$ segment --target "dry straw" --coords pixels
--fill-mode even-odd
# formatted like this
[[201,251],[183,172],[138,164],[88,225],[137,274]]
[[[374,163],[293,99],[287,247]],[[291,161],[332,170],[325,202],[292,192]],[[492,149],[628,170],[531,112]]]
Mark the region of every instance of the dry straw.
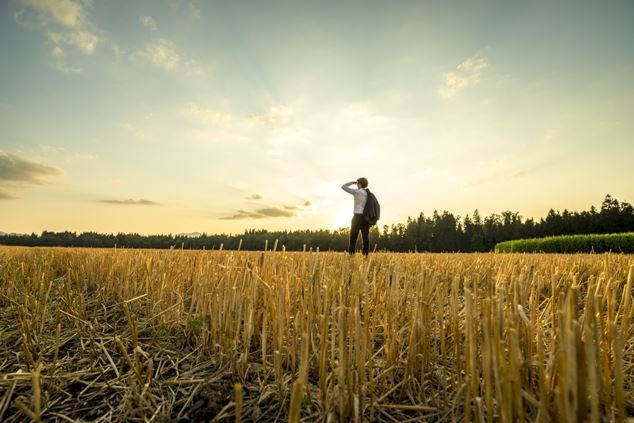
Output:
[[0,421],[164,421],[177,419],[203,421],[454,421],[477,422],[516,421],[624,421],[634,415],[633,257],[621,255],[374,254],[368,259],[336,253],[313,252],[289,253],[276,242],[267,252],[50,249],[0,248]]

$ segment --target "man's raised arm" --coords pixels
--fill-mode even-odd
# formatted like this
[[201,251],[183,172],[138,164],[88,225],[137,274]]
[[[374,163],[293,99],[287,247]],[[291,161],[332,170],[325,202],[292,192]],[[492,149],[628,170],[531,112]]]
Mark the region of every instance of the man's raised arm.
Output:
[[353,181],[343,184],[341,188],[345,191],[351,194],[354,194],[357,190],[353,188],[350,188],[350,185],[356,184],[356,181]]

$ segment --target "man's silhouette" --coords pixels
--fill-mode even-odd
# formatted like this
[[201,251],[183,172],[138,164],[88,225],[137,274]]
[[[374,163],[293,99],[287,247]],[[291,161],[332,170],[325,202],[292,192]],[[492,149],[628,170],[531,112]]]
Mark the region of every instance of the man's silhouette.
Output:
[[[356,242],[360,231],[362,235],[363,247],[363,254],[367,256],[369,253],[369,233],[370,225],[364,220],[363,213],[367,201],[368,195],[366,189],[368,186],[368,180],[362,177],[354,181],[343,184],[342,189],[354,196],[354,206],[353,217],[351,223],[350,235],[348,251],[350,254],[354,254],[356,249]],[[357,188],[351,188],[351,185],[355,185],[356,184]]]

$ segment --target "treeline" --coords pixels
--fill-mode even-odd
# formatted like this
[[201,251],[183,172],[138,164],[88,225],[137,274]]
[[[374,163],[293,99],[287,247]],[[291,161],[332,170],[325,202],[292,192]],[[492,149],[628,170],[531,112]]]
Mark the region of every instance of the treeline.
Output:
[[[407,219],[406,223],[385,225],[380,229],[373,227],[370,234],[371,246],[379,250],[396,251],[461,252],[492,251],[497,243],[509,240],[561,235],[618,233],[634,231],[634,209],[632,205],[607,195],[598,211],[593,205],[588,211],[576,212],[550,210],[546,217],[539,220],[525,219],[516,212],[507,211],[482,218],[477,210],[472,214],[462,218],[447,211],[426,216],[422,213],[417,217]],[[103,234],[92,232],[77,233],[73,232],[55,232],[45,231],[40,234],[22,235],[8,234],[0,235],[0,244],[9,245],[34,246],[101,247],[142,248],[227,249],[260,250],[277,248],[292,251],[312,250],[331,251],[343,251],[347,248],[349,228],[334,231],[324,230],[277,231],[257,230],[247,230],[243,234],[233,235],[222,234],[216,235],[203,234],[197,237],[175,235]]]
[[621,202],[607,194],[598,211],[593,205],[588,211],[572,212],[566,209],[562,212],[551,209],[546,216],[538,221],[523,218],[519,213],[508,211],[482,218],[477,209],[471,216],[467,215],[462,219],[446,211],[442,213],[434,212],[432,216],[426,217],[422,213],[416,218],[409,218],[405,224],[397,224],[383,230],[379,246],[383,248],[396,251],[428,251],[437,252],[446,251],[479,252],[492,251],[497,243],[510,240],[562,235],[619,233],[634,231],[634,208],[628,202]]

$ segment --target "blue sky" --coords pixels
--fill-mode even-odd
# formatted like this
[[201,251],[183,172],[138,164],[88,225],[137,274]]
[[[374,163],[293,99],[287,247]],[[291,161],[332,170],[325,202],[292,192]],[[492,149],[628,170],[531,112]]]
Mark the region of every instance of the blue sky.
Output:
[[382,203],[384,224],[402,222],[409,216],[445,209],[463,216],[477,208],[484,215],[509,209],[531,217],[545,216],[549,208],[580,210],[598,204],[607,192],[622,200],[634,202],[634,125],[631,115],[634,105],[634,2],[572,2],[448,2],[168,1],[161,2],[12,0],[0,5],[0,231],[86,230],[158,233],[199,231],[236,233],[248,228],[286,229],[343,227],[349,223],[353,199],[339,188],[342,183],[365,175]]

